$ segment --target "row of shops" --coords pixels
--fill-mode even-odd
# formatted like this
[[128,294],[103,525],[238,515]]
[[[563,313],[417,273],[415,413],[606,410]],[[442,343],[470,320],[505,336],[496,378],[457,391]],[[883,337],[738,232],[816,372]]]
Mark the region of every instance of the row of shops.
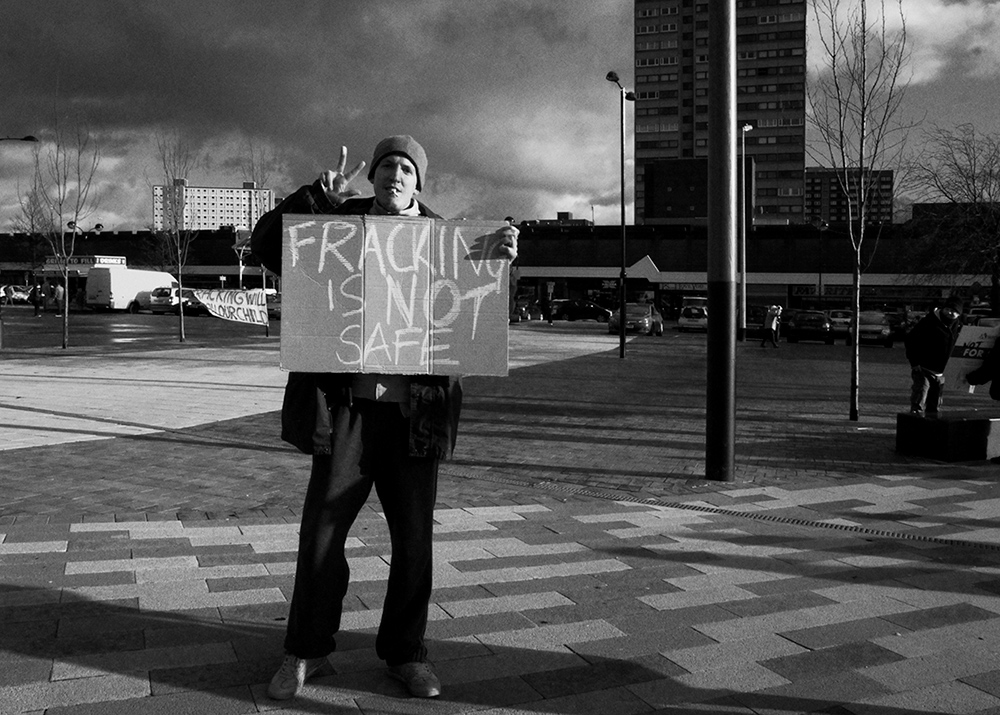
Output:
[[[757,227],[747,238],[746,305],[779,304],[787,308],[832,308],[851,306],[853,256],[846,238],[832,229],[821,233],[809,227]],[[513,268],[512,294],[521,301],[540,300],[544,294],[552,298],[587,298],[613,309],[617,304],[623,240],[620,226],[541,225],[520,223],[519,257]],[[707,296],[707,237],[703,226],[628,226],[625,238],[627,300],[654,303],[668,318],[678,312],[685,296]],[[919,275],[899,270],[912,250],[904,230],[882,234],[863,263],[868,267],[862,278],[861,308],[924,309],[956,292],[972,303],[989,300],[989,276],[980,275]],[[202,232],[194,242],[183,275],[184,286],[200,288],[280,288],[280,280],[254,264],[246,249],[247,233],[224,229]],[[163,258],[158,259],[148,232],[113,232],[87,238],[86,254],[70,258],[69,295],[77,295],[92,267],[113,264],[173,272]],[[22,234],[0,234],[0,282],[31,286],[36,280],[61,281],[62,266],[52,256],[41,261],[35,254],[39,243]]]

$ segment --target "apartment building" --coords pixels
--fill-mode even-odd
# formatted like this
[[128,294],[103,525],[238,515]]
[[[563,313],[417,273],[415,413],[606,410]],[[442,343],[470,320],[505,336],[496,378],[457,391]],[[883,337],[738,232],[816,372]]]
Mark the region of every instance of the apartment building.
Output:
[[184,230],[215,230],[222,226],[231,226],[237,229],[251,230],[261,216],[274,207],[274,190],[257,188],[255,182],[243,182],[242,188],[228,187],[207,187],[189,186],[186,179],[177,179],[172,186],[153,186],[153,228],[158,231],[175,225]]
[[[746,155],[753,163],[754,206],[754,223],[762,224],[798,223],[808,219],[804,214],[806,36],[806,0],[737,0],[737,124],[753,127],[744,135]],[[672,217],[653,207],[666,207],[672,203],[646,194],[647,190],[658,190],[645,181],[647,167],[655,163],[657,174],[670,173],[673,160],[707,159],[709,75],[708,64],[708,3],[691,0],[635,0],[635,198],[637,223],[668,223]]]
[[[811,222],[842,223],[857,219],[857,207],[853,209],[854,215],[851,214],[849,200],[844,185],[844,177],[847,177],[847,191],[855,196],[862,172],[855,170],[848,171],[811,167],[805,170],[805,190],[804,219]],[[893,192],[894,172],[890,170],[868,171],[868,181],[867,220],[869,224],[893,223]]]

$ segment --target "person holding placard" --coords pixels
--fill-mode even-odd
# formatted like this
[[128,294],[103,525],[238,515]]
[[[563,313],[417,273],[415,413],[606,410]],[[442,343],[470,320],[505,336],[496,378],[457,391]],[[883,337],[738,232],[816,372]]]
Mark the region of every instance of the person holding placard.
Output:
[[[461,403],[460,379],[444,375],[409,376],[362,373],[294,373],[290,373],[282,410],[282,438],[312,456],[312,469],[303,509],[296,574],[285,640],[286,657],[267,689],[270,698],[292,699],[307,678],[321,671],[334,647],[350,573],[344,551],[348,533],[374,485],[390,532],[392,554],[387,591],[376,641],[376,654],[387,663],[389,676],[402,682],[413,697],[437,697],[442,686],[428,663],[424,639],[432,582],[432,540],[439,460],[448,458],[454,448]],[[281,274],[282,215],[288,214],[335,214],[440,217],[416,198],[425,184],[428,161],[424,148],[409,135],[396,135],[378,142],[368,174],[375,196],[360,199],[349,184],[365,167],[364,161],[346,172],[347,147],[342,148],[337,170],[324,171],[315,183],[300,188],[259,220],[251,239],[252,250],[266,268]],[[498,231],[499,252],[511,260],[516,257],[518,230],[509,223]]]

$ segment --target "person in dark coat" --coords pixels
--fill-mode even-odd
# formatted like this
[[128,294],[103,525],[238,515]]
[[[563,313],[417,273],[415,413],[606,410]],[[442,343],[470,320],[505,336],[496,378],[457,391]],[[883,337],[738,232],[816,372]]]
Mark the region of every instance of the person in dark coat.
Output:
[[[461,401],[460,380],[446,375],[420,376],[340,373],[320,374],[290,372],[282,409],[282,438],[312,456],[312,469],[303,507],[296,572],[284,644],[286,658],[268,686],[268,696],[281,700],[293,698],[306,679],[322,670],[334,648],[350,576],[344,543],[373,486],[380,500],[390,535],[392,554],[387,589],[375,645],[377,655],[387,663],[389,676],[402,682],[413,697],[437,697],[442,685],[426,660],[424,638],[432,586],[432,541],[439,461],[448,457],[454,447]],[[251,249],[265,267],[281,274],[282,217],[289,213],[418,216],[441,218],[415,198],[426,180],[427,158],[423,147],[408,135],[387,137],[376,146],[368,176],[374,187],[374,197],[360,198],[347,185],[366,166],[364,162],[345,173],[346,148],[342,149],[337,171],[325,171],[317,181],[298,190],[261,218],[251,236]],[[500,230],[501,254],[514,260],[518,230],[509,224]]]
[[33,317],[41,317],[41,314],[44,310],[45,300],[45,289],[43,283],[37,280],[32,289],[30,295],[30,300],[34,309]]
[[763,330],[764,334],[762,338],[761,347],[765,347],[768,340],[776,349],[778,346],[778,335],[782,310],[780,305],[773,304],[768,309],[763,321]]
[[936,417],[940,410],[945,379],[944,371],[956,343],[960,327],[959,320],[964,304],[960,298],[952,297],[941,307],[933,309],[919,321],[907,334],[904,340],[906,357],[911,367],[912,388],[910,401],[911,413]]

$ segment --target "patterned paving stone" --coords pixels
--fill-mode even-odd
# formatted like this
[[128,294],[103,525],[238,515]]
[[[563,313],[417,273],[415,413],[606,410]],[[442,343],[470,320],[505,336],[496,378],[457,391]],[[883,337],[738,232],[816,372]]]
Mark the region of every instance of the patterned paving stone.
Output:
[[885,616],[886,620],[900,625],[910,630],[916,630],[991,619],[998,615],[966,604],[959,603],[952,606],[945,606]]
[[[385,677],[373,648],[390,548],[377,500],[368,503],[348,543],[355,572],[331,674],[310,684],[288,712],[518,713],[767,712],[968,712],[998,708],[995,663],[1000,644],[1000,550],[992,547],[1000,488],[987,465],[935,465],[894,455],[891,446],[899,364],[872,365],[865,381],[890,400],[874,406],[863,431],[823,404],[835,404],[838,387],[806,380],[833,365],[741,351],[741,361],[780,360],[785,380],[780,414],[806,414],[796,425],[777,418],[772,392],[747,379],[740,382],[738,481],[728,484],[699,481],[704,433],[703,348],[672,335],[668,341],[636,340],[626,369],[600,353],[518,369],[512,380],[467,380],[468,409],[457,460],[442,467],[437,534],[437,581],[428,629],[429,649],[447,691],[439,703],[414,702]],[[0,712],[250,712],[275,708],[263,689],[281,654],[308,460],[277,441],[276,401],[245,418],[18,451],[18,473],[0,461],[6,503],[0,507],[0,667]],[[933,539],[941,535],[980,540],[980,548]]]
[[882,664],[895,662],[903,659],[899,655],[874,644],[863,642],[852,642],[845,644],[808,652],[772,658],[762,661],[762,665],[793,682],[804,680],[810,680],[841,671],[863,669]]

